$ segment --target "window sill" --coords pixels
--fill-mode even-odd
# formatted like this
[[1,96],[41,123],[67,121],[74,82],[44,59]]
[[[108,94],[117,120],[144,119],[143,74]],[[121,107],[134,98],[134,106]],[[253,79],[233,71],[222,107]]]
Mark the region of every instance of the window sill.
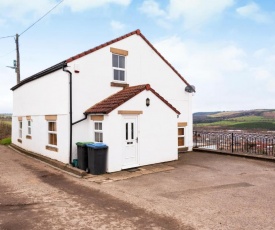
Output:
[[113,87],[121,87],[125,88],[129,87],[129,84],[125,83],[111,82],[110,86],[111,85]]
[[188,147],[179,147],[178,150],[178,152],[187,152],[188,151]]
[[32,136],[28,135],[26,135],[26,139],[32,139]]
[[48,146],[47,144],[46,149],[51,151],[58,152],[58,148],[56,147]]
[[21,143],[22,143],[22,140],[21,139],[17,139],[18,142]]

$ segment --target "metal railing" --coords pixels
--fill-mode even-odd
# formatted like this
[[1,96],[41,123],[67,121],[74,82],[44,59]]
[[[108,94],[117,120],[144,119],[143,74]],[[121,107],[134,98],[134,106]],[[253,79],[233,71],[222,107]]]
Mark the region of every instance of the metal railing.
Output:
[[271,156],[275,157],[275,135],[260,134],[252,133],[241,133],[219,132],[194,131],[193,136],[194,148],[207,149],[214,151],[236,153],[249,153],[253,154]]

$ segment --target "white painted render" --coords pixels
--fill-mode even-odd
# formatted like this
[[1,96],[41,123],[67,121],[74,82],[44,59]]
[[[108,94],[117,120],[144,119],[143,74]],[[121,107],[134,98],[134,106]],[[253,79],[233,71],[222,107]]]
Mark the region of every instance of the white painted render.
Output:
[[[162,149],[171,150],[175,155],[177,148],[177,122],[187,122],[185,141],[186,145],[191,151],[192,145],[192,94],[185,92],[186,85],[176,74],[148,45],[139,35],[133,35],[69,63],[67,69],[72,72],[73,103],[73,122],[83,118],[84,111],[95,104],[109,96],[121,90],[121,87],[111,87],[110,85],[113,80],[112,55],[110,47],[126,50],[130,53],[126,58],[126,82],[131,86],[149,83],[153,89],[157,92],[182,113],[178,119],[174,111],[161,102],[169,111],[163,115],[161,110],[154,111],[154,119],[151,113],[147,113],[139,116],[140,144],[139,149],[140,163],[144,164],[157,163],[152,161],[157,157],[163,161],[171,160],[174,156],[166,158],[163,154],[157,154]],[[42,154],[51,158],[59,160],[65,163],[69,163],[69,82],[68,73],[59,70],[55,72],[47,75],[23,85],[14,91],[13,131],[12,138],[12,142],[17,145],[28,150]],[[76,158],[76,148],[75,143],[79,141],[93,141],[93,127],[89,118],[73,126],[73,159]],[[48,135],[44,115],[58,115],[58,153],[45,149]],[[108,125],[114,129],[118,128],[120,122],[119,115],[113,116],[116,110],[105,117],[104,124],[104,130]],[[26,125],[26,116],[32,116],[33,122],[33,135],[31,140],[25,139]],[[109,153],[118,151],[119,146],[114,147],[113,140],[118,137],[109,137],[110,133],[105,130],[106,139],[106,144],[110,146]],[[18,136],[18,117],[23,116],[23,135],[22,144],[17,142]],[[146,144],[149,135],[154,135],[159,143],[166,143],[170,147],[160,146],[155,144],[151,145]],[[138,104],[139,96],[137,96],[120,107],[126,106],[134,108]],[[161,126],[161,132],[155,122],[152,130],[147,130],[146,128],[151,118]],[[114,158],[108,158],[108,165],[112,162],[117,166],[109,166],[111,171],[115,171],[118,164],[115,162],[120,159]],[[79,74],[74,72],[75,69],[80,70]],[[165,136],[162,131],[171,134]],[[170,133],[173,128],[174,134]]]
[[[178,159],[177,140],[177,120],[178,122],[177,114],[162,101],[158,98],[150,91],[144,91],[120,106],[107,115],[104,116],[103,125],[103,142],[108,145],[107,171],[110,172],[119,171],[122,169],[123,155],[123,150],[125,143],[125,129],[123,121],[124,116],[129,117],[136,115],[122,115],[118,114],[118,110],[135,110],[142,111],[143,114],[138,115],[138,166],[170,161]],[[90,138],[93,139],[93,129],[94,121],[90,120],[90,124],[91,129]],[[148,108],[145,103],[147,97],[150,99],[150,105]]]

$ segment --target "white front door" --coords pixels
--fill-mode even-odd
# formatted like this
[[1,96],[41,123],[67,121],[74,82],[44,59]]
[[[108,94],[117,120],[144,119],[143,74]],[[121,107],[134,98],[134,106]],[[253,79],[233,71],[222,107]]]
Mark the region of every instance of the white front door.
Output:
[[129,168],[138,166],[138,148],[138,143],[137,120],[138,122],[137,116],[126,116],[128,117],[124,117],[123,128],[124,132],[123,139],[124,137],[123,144],[124,142],[123,157],[123,168]]

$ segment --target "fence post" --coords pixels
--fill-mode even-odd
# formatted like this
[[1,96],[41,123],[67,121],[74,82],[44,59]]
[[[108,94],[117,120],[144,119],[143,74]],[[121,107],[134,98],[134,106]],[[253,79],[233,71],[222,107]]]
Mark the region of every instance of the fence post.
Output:
[[232,145],[231,150],[233,154],[234,151],[234,133],[230,134],[232,135]]
[[195,148],[199,147],[197,145],[197,131],[195,131]]

